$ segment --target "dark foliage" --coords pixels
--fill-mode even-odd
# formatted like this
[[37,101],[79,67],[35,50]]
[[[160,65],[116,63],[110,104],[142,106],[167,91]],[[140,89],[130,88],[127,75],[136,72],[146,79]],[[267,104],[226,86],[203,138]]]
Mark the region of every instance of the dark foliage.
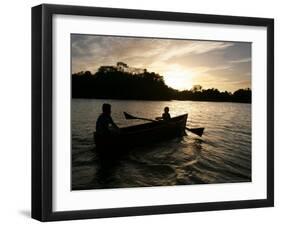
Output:
[[124,99],[147,100],[169,100],[173,99],[180,100],[211,101],[225,101],[251,103],[251,89],[240,89],[232,93],[226,91],[222,92],[216,89],[202,89],[202,87],[197,85],[194,89],[190,90],[179,91],[171,88],[166,85],[162,76],[153,72],[149,72],[145,70],[141,73],[137,73],[137,74],[119,70],[113,66],[103,66],[94,74],[88,71],[76,73],[72,75],[72,98],[87,98],[110,99]]

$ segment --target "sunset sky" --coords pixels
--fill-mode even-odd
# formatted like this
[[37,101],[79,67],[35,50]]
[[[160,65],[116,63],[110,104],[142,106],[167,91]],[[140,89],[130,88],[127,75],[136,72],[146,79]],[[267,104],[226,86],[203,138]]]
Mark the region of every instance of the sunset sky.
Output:
[[179,90],[190,89],[194,85],[201,85],[203,89],[212,88],[216,88],[222,91],[234,91],[241,88],[251,88],[251,43],[212,41],[205,41],[183,40],[147,38],[135,38],[107,36],[83,35],[72,34],[71,40],[72,48],[72,73],[89,70],[94,74],[100,66],[111,65],[116,65],[117,62],[121,61],[132,67],[139,68],[145,68],[150,72],[154,72],[163,76],[166,84],[171,87]]

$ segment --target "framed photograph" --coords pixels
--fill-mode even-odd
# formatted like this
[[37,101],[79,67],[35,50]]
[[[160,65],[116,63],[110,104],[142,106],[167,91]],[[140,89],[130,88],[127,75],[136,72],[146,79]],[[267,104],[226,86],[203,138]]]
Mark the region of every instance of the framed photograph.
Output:
[[32,217],[41,221],[47,221],[126,216],[265,207],[274,206],[274,23],[273,19],[169,12],[43,4],[32,8]]

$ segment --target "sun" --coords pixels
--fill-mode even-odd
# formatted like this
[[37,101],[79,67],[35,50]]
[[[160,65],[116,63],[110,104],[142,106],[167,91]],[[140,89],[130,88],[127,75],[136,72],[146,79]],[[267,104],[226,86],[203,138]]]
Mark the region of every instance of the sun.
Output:
[[167,85],[172,88],[179,90],[182,90],[191,89],[193,84],[192,77],[193,77],[193,73],[185,70],[177,69],[171,69],[173,70],[168,70],[164,75],[164,80],[166,84]]

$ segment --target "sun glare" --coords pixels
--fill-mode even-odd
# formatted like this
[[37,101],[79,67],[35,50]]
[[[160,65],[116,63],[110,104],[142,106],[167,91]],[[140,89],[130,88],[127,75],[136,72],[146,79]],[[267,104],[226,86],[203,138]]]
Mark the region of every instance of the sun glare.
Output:
[[177,70],[170,70],[165,73],[164,78],[166,84],[170,87],[175,89],[182,90],[191,89],[193,84],[192,79],[192,72],[188,72],[185,70],[175,69]]

